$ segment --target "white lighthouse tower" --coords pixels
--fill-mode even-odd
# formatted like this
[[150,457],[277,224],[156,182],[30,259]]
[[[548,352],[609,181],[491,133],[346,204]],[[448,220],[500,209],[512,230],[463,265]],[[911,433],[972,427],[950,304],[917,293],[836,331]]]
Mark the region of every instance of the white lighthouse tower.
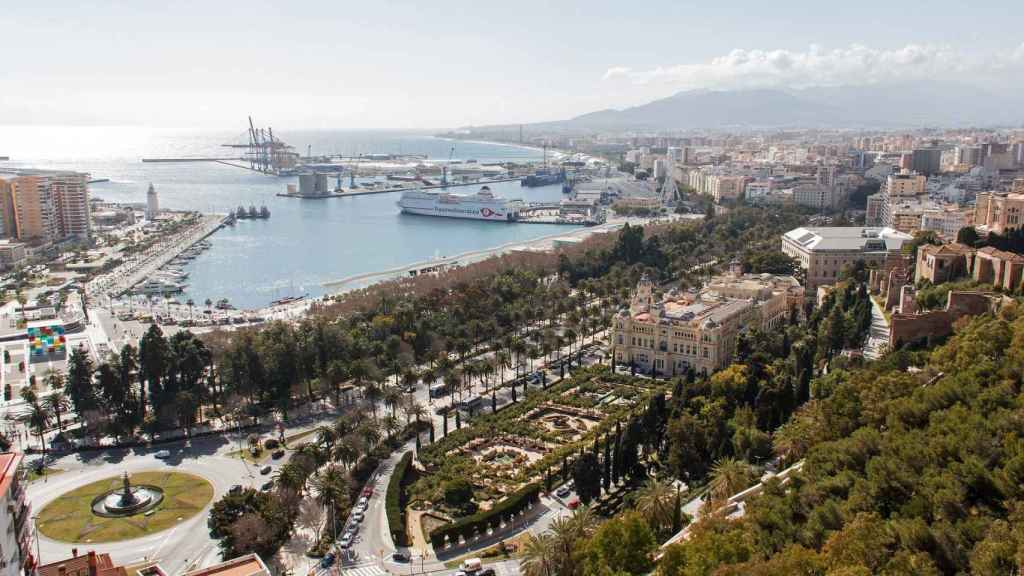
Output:
[[156,219],[159,214],[159,202],[157,193],[152,183],[150,183],[147,193],[147,199],[146,218],[151,221]]

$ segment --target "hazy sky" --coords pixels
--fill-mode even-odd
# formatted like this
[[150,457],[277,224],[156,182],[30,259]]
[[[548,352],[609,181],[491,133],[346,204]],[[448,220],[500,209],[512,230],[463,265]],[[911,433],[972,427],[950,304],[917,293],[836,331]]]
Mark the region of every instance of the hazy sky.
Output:
[[0,15],[0,124],[141,124],[155,126],[237,128],[250,113],[262,123],[285,128],[435,128],[488,123],[513,123],[559,119],[603,108],[637,104],[684,89],[844,84],[930,77],[980,83],[993,90],[1024,89],[1024,3],[1020,0],[803,2],[728,1],[562,2],[555,0],[387,2],[382,0],[262,1],[123,1],[4,0]]

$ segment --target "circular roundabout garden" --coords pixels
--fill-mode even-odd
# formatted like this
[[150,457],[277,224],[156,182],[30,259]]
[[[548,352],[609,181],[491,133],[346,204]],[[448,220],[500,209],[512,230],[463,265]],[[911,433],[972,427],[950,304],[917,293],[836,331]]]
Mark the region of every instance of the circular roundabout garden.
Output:
[[145,471],[125,476],[114,476],[81,486],[58,497],[43,507],[36,517],[38,531],[51,539],[75,543],[96,543],[122,541],[145,536],[165,530],[198,514],[212,499],[214,490],[210,482],[198,476],[179,472]]

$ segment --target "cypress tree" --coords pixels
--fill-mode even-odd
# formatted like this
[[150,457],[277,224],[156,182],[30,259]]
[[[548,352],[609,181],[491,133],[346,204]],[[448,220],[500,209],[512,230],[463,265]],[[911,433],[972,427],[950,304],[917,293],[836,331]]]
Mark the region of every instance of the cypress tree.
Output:
[[496,400],[496,393],[493,389],[492,392],[492,413],[496,413],[497,409]]
[[606,437],[604,445],[604,451],[602,472],[602,482],[605,493],[609,492],[611,483],[611,454],[610,447],[611,443],[609,438]]
[[435,442],[435,427],[433,423],[433,421],[430,422],[429,435],[429,443],[432,444]]
[[443,423],[443,435],[446,437],[448,434],[448,413],[447,410],[444,414]]
[[456,422],[456,429],[459,430],[461,429],[461,415],[460,411],[456,410],[455,416]]
[[682,528],[682,504],[679,490],[677,489],[673,505],[672,526],[672,533],[674,534],[679,532]]

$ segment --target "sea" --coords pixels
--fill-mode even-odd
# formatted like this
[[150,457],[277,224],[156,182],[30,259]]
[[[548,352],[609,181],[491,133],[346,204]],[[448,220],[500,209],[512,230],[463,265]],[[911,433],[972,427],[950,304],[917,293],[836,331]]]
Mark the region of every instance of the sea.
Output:
[[[10,156],[10,161],[0,161],[0,170],[25,167],[85,171],[94,179],[110,179],[90,186],[91,196],[117,202],[145,202],[147,187],[152,183],[158,193],[161,208],[226,213],[240,206],[267,206],[272,216],[266,220],[245,220],[216,232],[209,239],[212,247],[188,265],[188,289],[178,300],[201,302],[226,298],[239,308],[258,308],[284,296],[321,296],[328,292],[323,283],[457,254],[531,240],[570,230],[560,225],[487,222],[405,215],[397,207],[399,192],[343,198],[305,199],[278,197],[290,183],[297,184],[297,177],[279,177],[216,163],[142,163],[143,157],[218,157],[241,155],[223,144],[246,142],[246,132],[162,129],[138,127],[97,127],[16,126],[0,128],[0,156]],[[426,155],[431,160],[522,161],[539,160],[543,153],[535,148],[437,138],[428,133],[322,130],[314,131],[275,132],[275,136],[293,146],[299,153],[356,155],[381,153]],[[527,188],[514,181],[488,185],[496,195],[533,201],[553,201],[561,198],[560,186]],[[456,193],[474,193],[478,186],[451,188]]]

